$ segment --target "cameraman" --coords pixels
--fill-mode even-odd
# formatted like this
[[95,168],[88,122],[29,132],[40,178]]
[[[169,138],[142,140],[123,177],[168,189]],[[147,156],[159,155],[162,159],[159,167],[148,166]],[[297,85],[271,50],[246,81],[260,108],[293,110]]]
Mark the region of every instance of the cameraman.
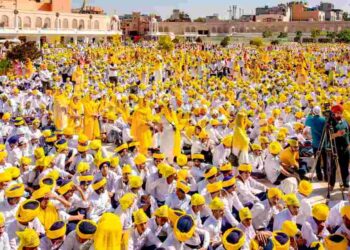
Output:
[[[341,175],[343,184],[346,189],[350,186],[347,180],[349,173],[348,166],[349,168],[349,146],[350,142],[349,135],[350,137],[348,124],[343,118],[343,107],[340,105],[334,105],[331,109],[334,119],[332,119],[331,124],[335,132],[332,134],[332,138],[335,138],[335,144],[337,152]],[[336,166],[334,161],[332,161],[332,168],[331,168],[329,184],[331,185],[331,191],[334,187],[336,179]]]
[[[306,120],[305,125],[309,127],[310,127],[311,131],[312,139],[312,146],[315,158],[318,150],[320,146],[323,131],[326,124],[326,118],[321,116],[321,109],[319,106],[315,106],[312,111],[312,114],[309,115]],[[326,145],[325,142],[320,151],[321,154],[317,162],[316,167],[316,171],[317,179],[320,181],[324,180],[326,181],[328,180],[327,176],[327,156],[326,151],[324,146]],[[321,163],[321,159],[322,157],[323,167],[323,172],[322,174]]]

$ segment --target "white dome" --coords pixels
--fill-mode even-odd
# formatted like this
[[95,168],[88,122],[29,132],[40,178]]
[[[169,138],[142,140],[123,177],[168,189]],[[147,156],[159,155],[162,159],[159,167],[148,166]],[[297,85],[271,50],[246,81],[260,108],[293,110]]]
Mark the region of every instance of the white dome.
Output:
[[151,23],[157,23],[157,22],[156,18],[152,17],[151,19]]
[[118,15],[113,15],[112,18],[113,19],[116,21],[119,21],[120,20]]

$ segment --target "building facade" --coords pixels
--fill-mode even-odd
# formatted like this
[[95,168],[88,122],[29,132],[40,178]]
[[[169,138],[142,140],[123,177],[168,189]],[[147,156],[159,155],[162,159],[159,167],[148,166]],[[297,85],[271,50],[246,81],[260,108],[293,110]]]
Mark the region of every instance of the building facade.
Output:
[[288,4],[291,9],[291,13],[292,17],[291,20],[294,21],[325,21],[325,12],[320,10],[317,8],[308,8],[306,4],[299,2],[295,2]]
[[72,13],[70,8],[71,0],[45,0],[39,1],[27,0],[7,1],[3,0],[0,9],[0,38],[19,38],[25,40],[33,40],[38,42],[49,41],[76,42],[80,40],[88,41],[93,40],[105,39],[110,36],[121,34],[120,23],[118,16],[97,15]]
[[291,17],[291,13],[290,9],[287,5],[281,4],[277,5],[279,6],[270,7],[266,6],[262,8],[256,8],[256,14],[255,21],[258,22],[286,22],[290,21]]
[[218,21],[216,22],[203,23],[201,22],[159,22],[158,29],[160,35],[165,33],[172,33],[177,36],[193,37],[200,36],[207,36],[230,35],[237,33],[261,33],[267,30],[278,33],[283,32],[294,33],[301,30],[304,33],[311,33],[312,30],[331,31],[338,32],[350,28],[350,22],[345,21],[333,22],[324,21],[302,22],[249,22],[227,21]]

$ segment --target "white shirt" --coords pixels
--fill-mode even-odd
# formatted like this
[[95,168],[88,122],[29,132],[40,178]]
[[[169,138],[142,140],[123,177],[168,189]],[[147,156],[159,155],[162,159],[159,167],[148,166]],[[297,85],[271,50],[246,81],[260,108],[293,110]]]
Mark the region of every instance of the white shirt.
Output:
[[343,207],[350,204],[350,202],[348,201],[340,201],[340,202],[330,209],[330,212],[328,218],[326,222],[326,225],[331,227],[333,228],[342,224],[343,222],[343,220],[341,215],[341,211]]
[[136,228],[132,231],[132,232],[131,236],[129,240],[128,249],[131,250],[140,250],[144,247],[152,246],[153,245],[159,248],[162,243],[161,242],[149,227],[142,233],[142,235],[139,234]]
[[88,200],[90,201],[91,205],[90,218],[96,222],[97,222],[99,218],[104,212],[108,212],[112,209],[110,199],[108,194],[106,190],[104,190],[106,191],[99,195],[95,192],[93,192],[90,196]]
[[178,208],[185,211],[189,208],[191,199],[191,196],[186,194],[183,200],[180,200],[176,194],[177,193],[171,193],[167,198],[165,202],[169,207],[175,209],[173,208]]
[[212,215],[204,222],[203,227],[203,228],[209,232],[210,236],[210,241],[213,242],[221,242],[221,238],[220,236],[221,234],[222,218],[217,219]]
[[299,193],[297,193],[297,197],[300,202],[300,206],[298,214],[296,221],[296,223],[302,225],[312,214],[312,208],[311,201],[308,199],[309,198],[304,196]]
[[268,199],[266,199],[266,200],[255,203],[251,210],[253,220],[252,220],[254,228],[258,230],[259,229],[265,229],[268,225],[271,219],[279,212],[277,208],[275,206],[271,207]]
[[274,231],[279,230],[282,228],[282,225],[284,221],[289,220],[295,222],[296,222],[296,216],[292,215],[289,210],[288,207],[277,214],[274,219],[273,228]]
[[318,227],[316,223],[313,218],[314,217],[309,217],[303,224],[301,230],[302,235],[303,239],[305,239],[307,243],[305,244],[309,247],[310,246],[312,242],[319,241],[322,239],[323,239],[329,235],[330,234],[326,228],[326,227],[323,229],[321,233],[317,235],[318,231]]
[[3,232],[3,233],[0,237],[0,249],[3,250],[8,250],[12,249],[10,247],[9,238],[7,232]]
[[277,179],[280,174],[280,170],[281,168],[280,164],[280,160],[278,156],[273,156],[272,154],[268,154],[266,159],[265,160],[265,164],[264,164],[266,176],[271,183],[275,183]]
[[[78,250],[82,249],[82,246],[85,246],[92,245],[92,240],[89,240],[83,243],[84,244],[79,243],[79,240],[78,242],[76,232],[75,230],[71,232],[66,236],[66,237],[62,246],[61,247],[62,250]],[[85,248],[83,249],[87,249],[89,248]]]
[[25,199],[26,198],[21,197],[19,202],[18,203],[14,205],[10,205],[7,200],[8,199],[4,199],[0,204],[0,212],[2,212],[4,216],[5,220],[5,227],[8,227],[10,223],[14,221],[17,210],[19,206]]
[[167,222],[162,226],[159,226],[156,222],[156,217],[151,217],[148,222],[148,226],[150,229],[157,237],[162,236],[166,236],[170,226]]
[[156,180],[154,185],[154,189],[155,199],[158,201],[165,201],[169,194],[175,191],[175,182],[168,184],[166,179],[165,178],[161,178],[157,180]]
[[185,245],[187,244],[197,246],[198,244],[198,247],[201,243],[200,239],[199,234],[202,234],[204,236],[204,240],[202,246],[203,249],[207,249],[209,246],[210,241],[210,237],[209,233],[205,230],[200,229],[196,228],[195,231],[194,235],[189,240],[185,242],[181,242],[176,239],[174,235],[175,234],[172,234],[165,240],[161,246],[167,250],[192,250],[192,249]]
[[254,196],[260,192],[266,191],[266,186],[258,182],[251,177],[249,177],[249,179],[244,182],[242,182],[238,177],[236,182],[237,188],[237,194],[243,205],[249,202],[256,202],[260,201],[258,197]]
[[246,227],[241,223],[239,223],[237,227],[237,228],[241,229],[244,234],[245,234],[246,238],[244,245],[245,247],[249,248],[251,240],[253,240],[256,236],[255,230],[254,229],[252,225],[248,227]]

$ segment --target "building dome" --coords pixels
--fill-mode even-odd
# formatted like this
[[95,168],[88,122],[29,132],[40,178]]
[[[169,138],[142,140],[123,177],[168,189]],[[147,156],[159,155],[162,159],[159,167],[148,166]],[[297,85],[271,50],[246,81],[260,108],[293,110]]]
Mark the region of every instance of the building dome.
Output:
[[151,23],[157,23],[157,21],[155,17],[152,17],[151,19]]
[[113,20],[118,21],[120,20],[118,15],[113,15],[112,18]]

